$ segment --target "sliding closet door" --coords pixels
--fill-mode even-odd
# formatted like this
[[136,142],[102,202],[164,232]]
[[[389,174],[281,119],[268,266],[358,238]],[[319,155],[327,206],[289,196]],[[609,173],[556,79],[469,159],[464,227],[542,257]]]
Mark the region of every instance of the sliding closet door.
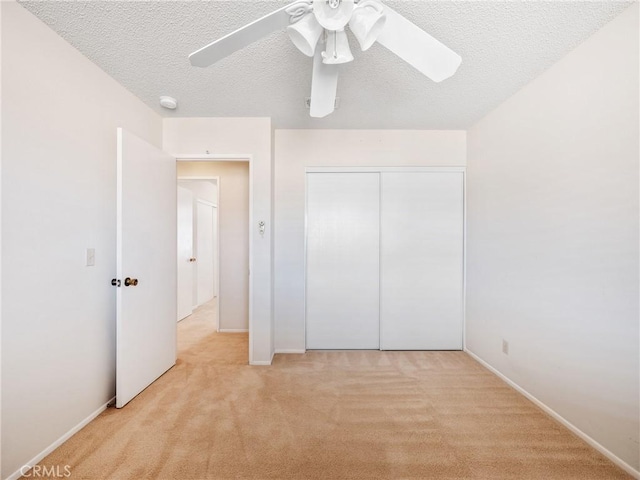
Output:
[[379,343],[379,173],[307,173],[307,259],[306,312],[306,349],[379,349]]
[[417,173],[383,173],[381,179],[382,184],[381,275],[381,348],[387,350],[462,350],[463,322],[463,174],[459,172],[421,172]]

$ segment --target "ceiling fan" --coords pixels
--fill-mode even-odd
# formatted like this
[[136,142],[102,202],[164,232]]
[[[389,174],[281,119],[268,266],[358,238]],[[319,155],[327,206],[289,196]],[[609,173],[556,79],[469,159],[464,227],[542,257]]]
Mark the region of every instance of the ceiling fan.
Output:
[[193,66],[206,67],[239,50],[277,30],[285,28],[294,44],[303,54],[314,58],[313,65],[310,112],[311,117],[325,117],[334,111],[339,65],[353,60],[345,28],[349,27],[364,52],[376,41],[404,60],[433,81],[439,82],[453,75],[461,63],[461,57],[456,53],[392,9],[375,0],[298,0],[263,17],[203,47],[188,56]]

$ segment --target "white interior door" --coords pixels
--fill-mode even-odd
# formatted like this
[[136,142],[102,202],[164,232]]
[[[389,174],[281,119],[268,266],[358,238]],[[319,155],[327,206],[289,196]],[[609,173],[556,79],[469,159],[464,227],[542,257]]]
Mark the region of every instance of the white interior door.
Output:
[[306,345],[307,349],[379,349],[379,173],[307,173],[307,238]]
[[197,265],[197,304],[201,305],[213,299],[214,293],[214,206],[198,200],[197,205],[197,249],[198,254]]
[[177,321],[181,320],[191,314],[193,310],[193,293],[194,265],[195,259],[193,255],[193,231],[194,227],[193,222],[194,197],[193,192],[186,188],[178,186],[177,189]]
[[463,172],[422,172],[418,173],[382,173],[381,240],[381,348],[391,350],[462,350],[463,321]]
[[213,293],[214,297],[218,297],[219,281],[219,248],[218,209],[216,205],[213,211]]
[[116,407],[121,408],[176,363],[176,331],[177,301],[176,262],[175,257],[177,249],[176,232],[176,160],[153,146],[122,129],[118,129],[117,182],[117,277],[122,283],[117,291]]

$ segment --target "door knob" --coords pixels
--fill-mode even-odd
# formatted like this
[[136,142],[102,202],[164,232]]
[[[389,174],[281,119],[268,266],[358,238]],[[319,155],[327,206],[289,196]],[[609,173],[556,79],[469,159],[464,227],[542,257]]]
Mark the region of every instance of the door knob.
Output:
[[195,262],[196,260],[196,258],[195,257],[191,257],[189,260],[189,262]]
[[138,279],[134,278],[127,277],[124,282],[125,286],[137,286],[138,284]]

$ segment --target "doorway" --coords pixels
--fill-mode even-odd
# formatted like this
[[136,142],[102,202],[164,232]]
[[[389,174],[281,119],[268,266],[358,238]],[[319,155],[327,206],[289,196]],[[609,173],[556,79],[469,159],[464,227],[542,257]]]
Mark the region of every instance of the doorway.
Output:
[[[250,317],[249,276],[250,165],[249,161],[221,160],[181,161],[177,163],[178,188],[189,188],[192,193],[193,245],[192,268],[194,308],[200,319],[205,310],[212,313],[216,331],[222,333],[249,332]],[[203,196],[208,184],[214,186],[215,198]],[[202,266],[214,264],[213,276]],[[215,249],[207,248],[213,243]]]
[[[177,228],[178,258],[177,267],[178,271],[177,288],[178,311],[177,320],[181,321],[191,315],[194,310],[206,304],[217,303],[219,275],[218,194],[219,177],[195,179],[185,179],[179,177],[177,183]],[[219,329],[217,310],[211,315],[216,330]],[[208,305],[210,311],[213,305]]]

